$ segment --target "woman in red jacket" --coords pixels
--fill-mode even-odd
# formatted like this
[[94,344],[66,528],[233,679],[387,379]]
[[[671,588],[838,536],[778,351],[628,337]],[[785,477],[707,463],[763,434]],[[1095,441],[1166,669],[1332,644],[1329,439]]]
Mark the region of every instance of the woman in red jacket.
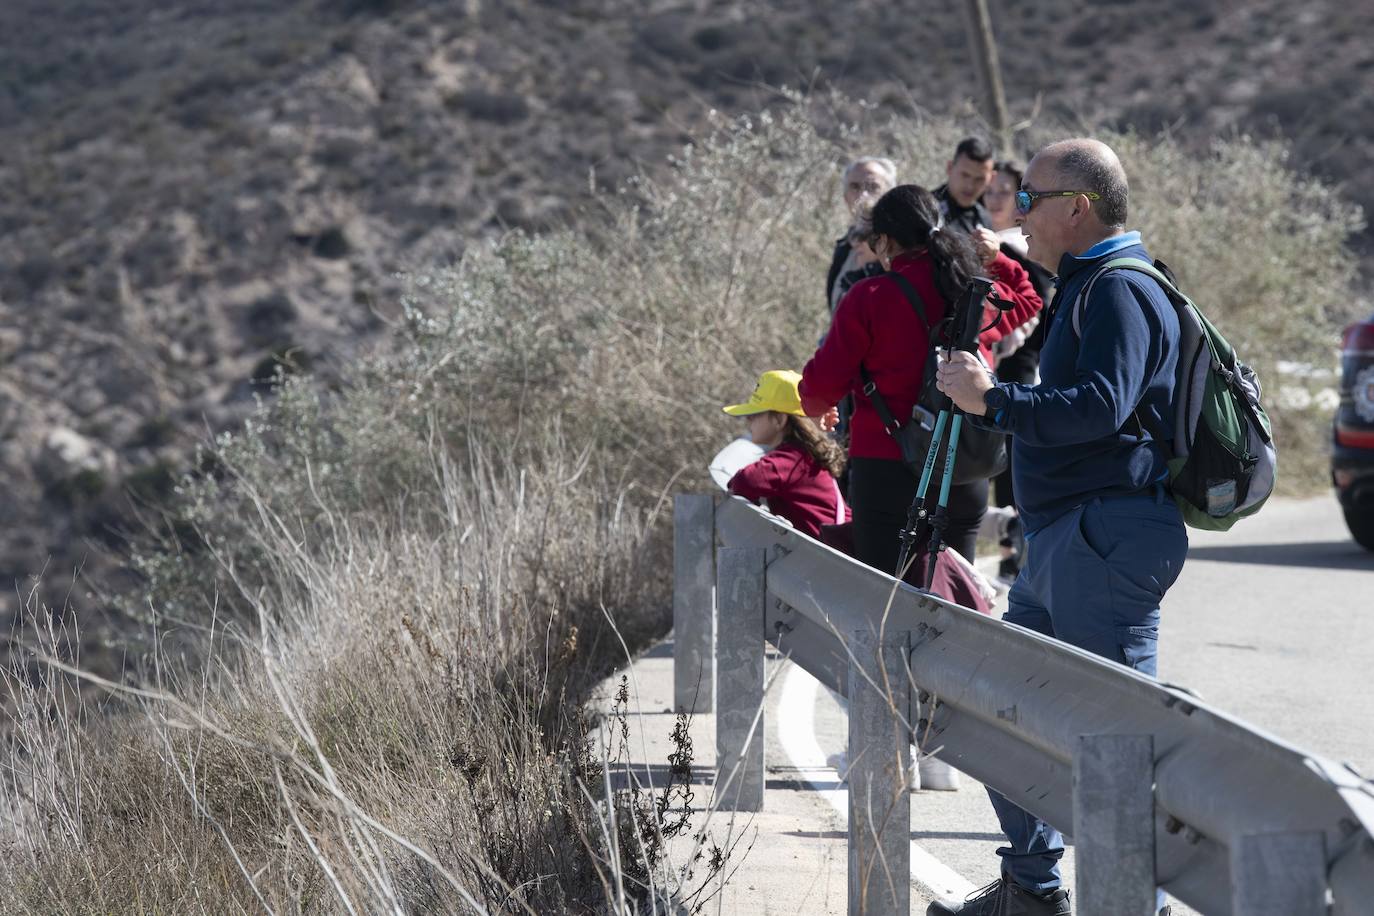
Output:
[[[942,230],[938,204],[929,192],[915,185],[901,185],[886,193],[872,209],[872,246],[891,271],[902,274],[917,291],[927,310],[923,321],[892,277],[880,276],[858,282],[841,301],[825,339],[804,370],[799,389],[802,406],[809,416],[819,416],[850,391],[855,395],[855,410],[851,425],[849,502],[853,511],[855,552],[861,562],[895,574],[900,545],[898,537],[918,483],[862,390],[859,368],[865,367],[895,418],[906,420],[919,397],[929,342],[927,327],[936,327],[973,277],[986,272],[996,283],[994,294],[1016,304],[978,338],[986,360],[991,360],[990,346],[1041,310],[1041,302],[1023,268],[1001,254],[983,265],[969,239],[960,233]],[[972,562],[978,527],[988,506],[987,480],[951,488],[945,541]],[[985,325],[998,313],[989,305]]]
[[812,537],[819,537],[821,525],[839,525],[851,519],[836,479],[844,467],[844,452],[818,425],[803,414],[797,390],[799,375],[794,371],[780,370],[764,372],[748,402],[722,408],[728,414],[745,417],[751,441],[769,450],[765,456],[736,472],[727,484],[730,492],[754,502],[767,501],[769,511],[790,521],[795,528]]

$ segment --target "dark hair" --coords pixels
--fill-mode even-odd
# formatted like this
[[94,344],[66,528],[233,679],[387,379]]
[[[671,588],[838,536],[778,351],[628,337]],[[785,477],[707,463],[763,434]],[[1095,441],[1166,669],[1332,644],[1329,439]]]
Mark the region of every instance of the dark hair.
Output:
[[995,173],[1005,174],[1011,177],[1015,185],[1019,188],[1024,176],[1023,170],[1010,160],[1001,160],[995,163],[994,168]]
[[1059,154],[1055,166],[1062,180],[1068,182],[1068,189],[1096,192],[1100,199],[1093,203],[1093,209],[1101,223],[1108,228],[1116,230],[1124,229],[1128,215],[1128,184],[1124,173],[1119,165],[1086,147],[1071,147]]
[[962,140],[956,147],[953,159],[957,159],[962,156],[979,163],[986,162],[993,158],[994,152],[990,143],[984,138],[977,136],[971,136]]
[[930,192],[916,185],[899,185],[882,196],[874,206],[871,217],[873,235],[887,235],[903,250],[928,249],[934,262],[936,286],[948,304],[955,303],[972,278],[980,273],[981,263],[968,236],[959,231],[940,229],[941,215],[937,202]]
[[846,461],[845,451],[835,439],[823,432],[818,424],[809,418],[786,414],[787,421],[783,438],[793,440],[799,445],[833,476],[837,477],[843,472]]

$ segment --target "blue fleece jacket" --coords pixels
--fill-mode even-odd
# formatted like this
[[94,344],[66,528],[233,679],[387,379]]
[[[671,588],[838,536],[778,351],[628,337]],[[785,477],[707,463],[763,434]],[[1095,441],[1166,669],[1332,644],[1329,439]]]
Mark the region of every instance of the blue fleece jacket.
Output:
[[1027,531],[1033,533],[1076,506],[1096,496],[1138,492],[1167,477],[1166,453],[1130,415],[1137,410],[1172,439],[1174,425],[1172,403],[1180,331],[1174,308],[1155,280],[1137,272],[1115,270],[1099,279],[1081,313],[1081,338],[1073,331],[1072,304],[1098,264],[1117,256],[1152,261],[1135,232],[1105,240],[1079,256],[1065,255],[1059,264],[1058,290],[1047,312],[1038,386],[1000,383],[1010,399],[994,425],[1012,435],[1012,465],[1017,506]]

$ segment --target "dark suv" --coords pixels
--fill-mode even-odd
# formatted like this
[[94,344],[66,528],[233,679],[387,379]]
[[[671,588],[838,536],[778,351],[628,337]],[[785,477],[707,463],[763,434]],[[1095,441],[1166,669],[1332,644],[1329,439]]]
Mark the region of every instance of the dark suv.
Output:
[[1332,466],[1333,481],[1348,526],[1356,542],[1374,552],[1374,316],[1367,320],[1350,325],[1343,333],[1340,403],[1334,420]]

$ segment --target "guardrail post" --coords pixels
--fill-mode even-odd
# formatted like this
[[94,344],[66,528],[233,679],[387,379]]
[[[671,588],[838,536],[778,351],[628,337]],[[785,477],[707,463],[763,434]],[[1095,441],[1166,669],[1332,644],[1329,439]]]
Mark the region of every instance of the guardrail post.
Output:
[[724,810],[757,811],[763,810],[765,783],[764,735],[765,719],[764,707],[765,661],[764,638],[766,550],[750,548],[722,548],[718,556],[716,669],[717,683],[716,743],[718,772],[716,798]]
[[1081,735],[1074,753],[1072,778],[1076,884],[1075,909],[1085,913],[1110,913],[1125,916],[1152,916],[1156,912],[1155,827],[1153,738],[1149,735],[1106,735]]
[[1327,890],[1325,840],[1322,832],[1295,832],[1241,836],[1231,851],[1232,916],[1324,916],[1328,911],[1326,900]]
[[912,774],[910,716],[910,683],[907,669],[909,634],[886,634],[882,641],[870,630],[857,630],[852,635],[849,677],[848,800],[848,916],[910,916],[910,846],[911,812],[908,792]]
[[709,713],[714,709],[715,686],[714,655],[715,629],[714,588],[714,496],[707,494],[682,494],[674,496],[674,584],[673,607],[674,644],[674,707],[676,712]]

